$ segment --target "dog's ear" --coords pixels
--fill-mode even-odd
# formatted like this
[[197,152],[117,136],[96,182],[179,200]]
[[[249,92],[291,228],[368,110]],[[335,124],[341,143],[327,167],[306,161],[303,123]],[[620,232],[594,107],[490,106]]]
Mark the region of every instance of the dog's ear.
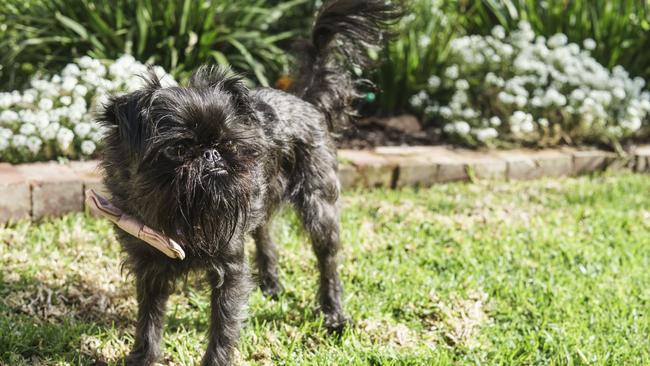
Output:
[[132,154],[141,154],[146,148],[146,142],[151,132],[153,127],[150,122],[148,116],[151,105],[152,98],[155,91],[161,88],[160,81],[151,69],[147,77],[143,77],[145,84],[140,90],[123,95],[111,97],[108,102],[104,105],[98,119],[101,124],[113,131],[109,136],[119,141],[111,141],[111,144],[124,144]]
[[249,90],[245,85],[241,76],[234,73],[228,68],[212,66],[201,66],[191,77],[189,83],[189,87],[200,88],[216,88],[230,95],[232,102],[234,103],[237,114],[247,116],[252,119],[258,118],[254,112],[249,94]]

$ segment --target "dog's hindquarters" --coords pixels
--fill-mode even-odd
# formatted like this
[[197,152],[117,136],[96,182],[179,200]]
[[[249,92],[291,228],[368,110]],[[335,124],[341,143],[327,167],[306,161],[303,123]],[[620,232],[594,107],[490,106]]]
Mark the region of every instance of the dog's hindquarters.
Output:
[[[272,217],[272,209],[281,201],[290,201],[298,211],[317,258],[320,273],[319,302],[325,317],[325,325],[329,330],[341,331],[347,322],[342,303],[342,288],[337,269],[337,254],[340,248],[339,207],[339,184],[337,174],[336,148],[329,131],[347,122],[354,115],[353,104],[360,94],[348,69],[349,64],[365,65],[367,46],[377,45],[382,42],[385,27],[399,15],[396,8],[380,0],[334,0],[324,5],[316,18],[311,40],[302,44],[299,72],[290,94],[278,90],[263,88],[252,91],[251,96],[264,129],[276,152],[267,165],[274,168],[267,170],[268,189],[266,207],[271,208],[267,214],[267,220]],[[257,248],[257,261],[260,284],[265,294],[275,297],[281,289],[277,268],[276,250],[268,231],[268,225],[263,223],[253,232]]]

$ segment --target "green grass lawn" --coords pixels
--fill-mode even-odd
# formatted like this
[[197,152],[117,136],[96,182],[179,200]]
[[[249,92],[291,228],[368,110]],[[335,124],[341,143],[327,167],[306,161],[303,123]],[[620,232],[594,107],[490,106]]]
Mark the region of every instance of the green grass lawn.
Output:
[[[441,185],[425,190],[379,191],[348,193],[344,195],[343,223],[344,255],[341,271],[346,290],[345,303],[355,324],[340,337],[328,335],[317,312],[314,293],[317,277],[313,256],[292,212],[287,211],[275,222],[275,237],[281,245],[281,272],[286,292],[276,301],[265,299],[257,289],[251,297],[250,317],[241,340],[239,364],[268,365],[650,365],[650,176],[622,174],[595,177],[514,183],[493,182]],[[78,214],[40,223],[21,222],[0,230],[0,365],[87,365],[98,359],[114,361],[128,350],[132,339],[135,304],[131,279],[120,273],[120,250],[109,223]],[[208,300],[199,276],[190,276],[172,298],[164,340],[165,358],[162,365],[196,365],[204,350]]]

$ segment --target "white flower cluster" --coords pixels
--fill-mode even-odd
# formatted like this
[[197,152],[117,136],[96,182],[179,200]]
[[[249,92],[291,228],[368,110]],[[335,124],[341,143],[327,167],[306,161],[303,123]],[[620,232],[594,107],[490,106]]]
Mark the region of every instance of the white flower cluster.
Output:
[[566,34],[556,34],[547,39],[534,33],[528,23],[522,21],[517,29],[508,35],[502,27],[496,26],[488,36],[470,35],[452,40],[449,66],[438,75],[433,75],[428,79],[426,88],[411,97],[410,103],[427,117],[442,122],[444,133],[470,144],[489,144],[496,138],[519,143],[552,144],[560,141],[581,142],[613,142],[635,135],[650,118],[650,92],[644,91],[645,81],[641,78],[633,78],[619,65],[611,71],[596,61],[589,53],[598,46],[592,38],[584,40],[582,49],[578,44],[569,43]]
[[[18,162],[55,159],[59,157],[76,158],[92,157],[102,139],[103,130],[93,119],[93,115],[104,105],[110,95],[136,90],[143,85],[142,77],[147,71],[147,67],[128,54],[111,63],[107,63],[85,56],[66,66],[60,74],[49,77],[35,77],[27,90],[0,93],[0,161]],[[161,67],[154,67],[154,71],[168,86],[176,83]]]

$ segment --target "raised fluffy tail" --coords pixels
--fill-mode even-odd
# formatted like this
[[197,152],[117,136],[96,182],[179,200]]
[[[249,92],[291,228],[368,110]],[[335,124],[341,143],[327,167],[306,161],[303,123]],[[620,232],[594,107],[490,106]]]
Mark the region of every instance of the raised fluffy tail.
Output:
[[325,114],[330,130],[347,125],[351,118],[357,116],[353,105],[362,95],[358,89],[358,85],[363,82],[368,86],[368,81],[354,80],[349,70],[352,65],[363,67],[369,64],[367,48],[380,46],[388,32],[389,26],[401,17],[400,8],[383,0],[331,0],[324,4],[317,15],[310,40],[299,43],[297,49],[303,53],[299,59],[298,74],[294,76],[295,80],[291,89],[294,94],[313,104]]

